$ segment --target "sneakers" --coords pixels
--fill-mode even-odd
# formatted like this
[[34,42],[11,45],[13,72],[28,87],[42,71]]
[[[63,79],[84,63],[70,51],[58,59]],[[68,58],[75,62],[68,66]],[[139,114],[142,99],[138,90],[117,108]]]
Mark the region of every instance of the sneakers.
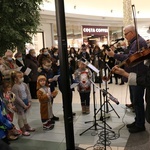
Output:
[[43,124],[43,130],[52,130],[54,128],[54,124],[50,124],[49,120],[48,122],[44,123]]
[[59,117],[57,117],[53,115],[54,116],[50,119],[53,121],[59,121]]
[[55,124],[55,121],[50,119],[48,121],[49,124]]

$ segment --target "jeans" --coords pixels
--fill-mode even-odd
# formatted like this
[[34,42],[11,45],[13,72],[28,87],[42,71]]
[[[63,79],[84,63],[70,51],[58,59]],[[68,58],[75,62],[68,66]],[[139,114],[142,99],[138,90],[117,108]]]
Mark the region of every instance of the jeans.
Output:
[[144,97],[143,99],[144,95],[144,90],[145,88],[141,86],[130,86],[130,90],[132,93],[130,94],[132,94],[134,109],[135,107],[135,116],[136,114],[135,118],[135,122],[136,126],[141,127],[143,127],[145,123],[145,118],[144,103]]
[[26,98],[27,99],[23,99],[23,102],[26,103],[24,104],[28,106],[28,99]]

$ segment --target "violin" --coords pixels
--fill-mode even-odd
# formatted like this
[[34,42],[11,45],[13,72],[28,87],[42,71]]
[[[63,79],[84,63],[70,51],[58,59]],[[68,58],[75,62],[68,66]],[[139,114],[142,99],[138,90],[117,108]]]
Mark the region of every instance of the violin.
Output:
[[[118,67],[121,67],[125,65],[125,66],[132,67],[136,66],[138,64],[146,59],[150,59],[150,48],[146,49],[145,49],[141,51],[137,51],[137,52],[129,56],[128,58],[118,65]],[[113,73],[113,71],[110,71],[108,77],[105,76],[101,78],[103,79],[101,80],[108,81]]]

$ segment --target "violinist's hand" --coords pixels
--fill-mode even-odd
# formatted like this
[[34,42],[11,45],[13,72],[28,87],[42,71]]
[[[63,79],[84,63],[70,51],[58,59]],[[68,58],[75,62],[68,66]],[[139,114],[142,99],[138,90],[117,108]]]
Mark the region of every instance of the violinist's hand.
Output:
[[106,50],[105,53],[110,57],[114,57],[114,53],[115,55],[114,51],[111,50],[109,51]]
[[127,78],[128,78],[129,74],[130,73],[127,73],[124,69],[120,68],[116,65],[116,67],[115,65],[112,69],[112,72],[118,74]]

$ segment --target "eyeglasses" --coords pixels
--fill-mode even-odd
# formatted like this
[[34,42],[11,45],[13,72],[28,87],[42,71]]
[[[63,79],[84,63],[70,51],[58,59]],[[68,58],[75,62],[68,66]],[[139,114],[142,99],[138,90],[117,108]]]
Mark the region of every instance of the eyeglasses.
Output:
[[123,34],[126,36],[128,35],[128,33],[132,32],[130,31],[126,33]]

